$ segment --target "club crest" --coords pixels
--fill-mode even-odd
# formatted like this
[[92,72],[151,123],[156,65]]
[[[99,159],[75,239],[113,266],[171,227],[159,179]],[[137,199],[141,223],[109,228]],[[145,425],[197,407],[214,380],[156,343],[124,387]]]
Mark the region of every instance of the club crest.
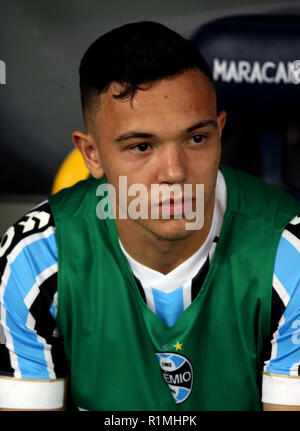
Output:
[[189,396],[192,390],[193,380],[193,370],[192,366],[190,362],[187,358],[182,355],[174,353],[164,352],[166,353],[156,353],[160,366],[163,378],[168,385],[174,398],[175,402],[179,404],[186,400]]

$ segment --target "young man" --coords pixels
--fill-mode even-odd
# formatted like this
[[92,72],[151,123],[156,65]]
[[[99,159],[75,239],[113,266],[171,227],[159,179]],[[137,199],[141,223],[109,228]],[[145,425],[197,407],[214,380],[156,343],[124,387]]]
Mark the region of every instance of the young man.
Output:
[[[1,345],[0,368],[0,406],[4,409],[63,409],[67,379],[75,405],[81,410],[231,410],[300,409],[300,290],[299,286],[300,204],[289,196],[261,180],[220,165],[221,135],[227,113],[217,112],[215,88],[209,69],[199,53],[191,43],[160,24],[144,22],[123,26],[104,35],[93,43],[83,57],[80,68],[80,81],[83,111],[87,132],[74,131],[73,139],[91,173],[91,178],[50,197],[8,230],[1,243],[1,322],[5,335],[5,345]],[[115,199],[114,217],[103,218],[98,204],[104,187],[108,188],[112,204]],[[147,210],[148,217],[134,217],[132,209],[137,206]],[[154,184],[163,192],[155,202],[151,193]],[[177,197],[178,184],[185,195],[183,201]],[[134,190],[142,191],[138,206]],[[191,225],[202,211],[201,223]]]

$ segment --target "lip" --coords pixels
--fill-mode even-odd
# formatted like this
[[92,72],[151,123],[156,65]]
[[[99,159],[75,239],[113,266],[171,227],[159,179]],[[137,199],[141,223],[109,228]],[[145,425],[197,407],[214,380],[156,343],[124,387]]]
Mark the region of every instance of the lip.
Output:
[[171,197],[159,202],[157,205],[159,205],[166,204],[170,202],[171,203],[181,203],[183,201],[187,201],[185,202],[191,201],[196,199],[194,197],[185,195],[186,196],[181,196],[175,199]]
[[191,197],[181,197],[183,198],[175,199],[175,200],[171,198],[172,199],[167,199],[164,201],[158,202],[160,203],[155,206],[171,205],[170,204],[176,205],[184,203],[189,203],[195,201],[195,199]]
[[162,212],[167,214],[174,215],[182,214],[191,209],[195,200],[194,198],[184,197],[186,198],[178,199],[173,200],[175,199],[166,200],[161,202],[157,205],[161,208]]

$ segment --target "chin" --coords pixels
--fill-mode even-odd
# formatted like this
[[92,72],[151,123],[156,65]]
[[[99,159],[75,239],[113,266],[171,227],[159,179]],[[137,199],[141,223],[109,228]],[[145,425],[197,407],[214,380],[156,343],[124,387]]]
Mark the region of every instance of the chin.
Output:
[[140,220],[136,221],[148,232],[158,239],[168,241],[178,241],[183,240],[191,236],[195,231],[186,229],[185,224],[189,221],[183,220],[164,220],[156,221],[152,223],[145,223]]

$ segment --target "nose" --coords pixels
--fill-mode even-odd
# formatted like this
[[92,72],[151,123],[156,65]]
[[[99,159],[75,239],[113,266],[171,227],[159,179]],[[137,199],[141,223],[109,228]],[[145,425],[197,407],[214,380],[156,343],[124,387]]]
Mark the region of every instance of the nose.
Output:
[[185,156],[183,148],[175,143],[167,144],[162,148],[158,155],[159,171],[158,180],[160,184],[165,183],[170,184],[181,183],[185,181],[187,176],[186,156]]

